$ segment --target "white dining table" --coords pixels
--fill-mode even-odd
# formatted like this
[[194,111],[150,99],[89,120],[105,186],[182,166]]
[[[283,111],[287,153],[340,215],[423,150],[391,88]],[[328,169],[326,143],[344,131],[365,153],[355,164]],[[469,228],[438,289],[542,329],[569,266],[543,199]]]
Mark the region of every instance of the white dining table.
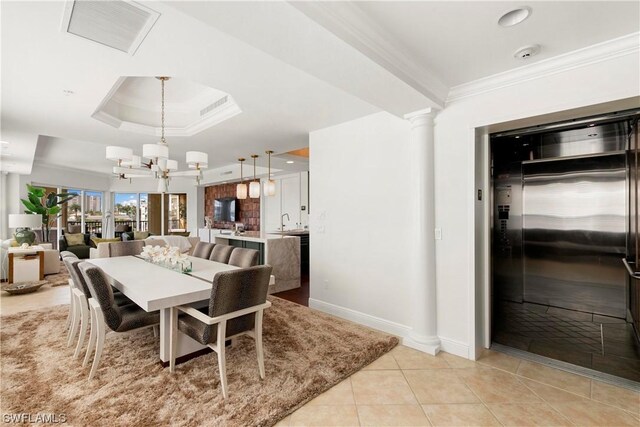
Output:
[[[192,272],[186,274],[153,264],[135,256],[90,259],[89,262],[101,268],[105,273],[113,279],[112,286],[119,290],[144,310],[150,312],[160,310],[160,358],[162,362],[168,362],[170,357],[170,309],[177,306],[205,301],[210,298],[213,278],[219,272],[239,269],[237,267],[226,264],[189,256],[192,263]],[[206,347],[184,334],[179,332],[177,338],[177,357],[193,353]]]

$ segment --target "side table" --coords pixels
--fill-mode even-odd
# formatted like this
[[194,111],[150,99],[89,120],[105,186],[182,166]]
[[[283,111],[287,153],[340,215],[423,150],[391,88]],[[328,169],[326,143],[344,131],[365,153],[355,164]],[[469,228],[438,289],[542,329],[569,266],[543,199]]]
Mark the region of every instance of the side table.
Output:
[[26,249],[15,247],[8,248],[8,283],[21,282],[44,280],[44,249],[39,246],[33,246]]

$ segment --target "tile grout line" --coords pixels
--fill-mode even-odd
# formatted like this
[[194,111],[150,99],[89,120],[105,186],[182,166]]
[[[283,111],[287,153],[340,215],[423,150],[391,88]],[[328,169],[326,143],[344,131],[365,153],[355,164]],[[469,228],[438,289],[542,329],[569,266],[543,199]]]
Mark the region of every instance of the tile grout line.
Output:
[[352,396],[353,397],[354,405],[356,409],[356,416],[358,421],[358,425],[362,427],[362,423],[360,419],[359,409],[359,405],[357,403],[355,396],[355,391],[354,393],[353,387],[352,376],[356,374],[355,373],[348,377],[348,378]]
[[454,372],[455,376],[462,381],[462,382],[469,391],[474,394],[474,395],[493,417],[498,423],[499,425],[503,426],[505,425],[495,414],[488,405],[488,404],[484,402],[476,392],[470,387],[468,385],[464,379],[459,376],[456,372]]
[[[542,396],[537,393],[532,389],[525,384],[520,378],[527,378],[516,375],[516,380],[526,388],[531,391],[534,395],[541,399],[543,403],[547,404],[550,408],[562,418],[568,421],[572,425],[576,425],[570,418],[561,413],[548,401]],[[541,384],[548,386],[548,384],[540,383]],[[564,391],[564,390],[557,388],[560,390]],[[538,381],[533,381],[536,382]],[[549,386],[552,387],[554,386]],[[553,387],[556,388],[558,387]]]
[[421,403],[410,384],[404,372],[397,360],[393,354],[391,354],[391,355],[396,363],[397,366],[410,389],[418,405],[422,411],[426,418],[430,426],[435,426],[435,425],[430,418],[426,412],[423,405]]

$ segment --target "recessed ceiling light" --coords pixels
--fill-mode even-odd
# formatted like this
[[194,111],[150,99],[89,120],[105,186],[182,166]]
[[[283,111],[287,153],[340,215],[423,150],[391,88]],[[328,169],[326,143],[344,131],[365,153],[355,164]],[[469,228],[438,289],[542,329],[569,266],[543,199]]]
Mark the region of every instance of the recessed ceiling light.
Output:
[[531,45],[523,47],[519,49],[515,52],[513,56],[517,59],[527,59],[538,54],[540,51],[540,46],[536,44],[532,45]]
[[498,24],[503,27],[510,27],[518,24],[522,22],[528,18],[531,14],[531,8],[526,6],[509,11],[501,16],[498,21]]
[[295,162],[291,160],[289,160],[285,162],[288,164],[292,164]]

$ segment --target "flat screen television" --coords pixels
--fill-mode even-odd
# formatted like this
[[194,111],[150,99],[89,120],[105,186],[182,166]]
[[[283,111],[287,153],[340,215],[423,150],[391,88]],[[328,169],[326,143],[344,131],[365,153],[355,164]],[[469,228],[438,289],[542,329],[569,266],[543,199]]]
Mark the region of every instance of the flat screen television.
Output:
[[226,198],[220,198],[214,200],[214,221],[219,222],[235,222],[237,218],[237,199],[232,197],[228,197]]

